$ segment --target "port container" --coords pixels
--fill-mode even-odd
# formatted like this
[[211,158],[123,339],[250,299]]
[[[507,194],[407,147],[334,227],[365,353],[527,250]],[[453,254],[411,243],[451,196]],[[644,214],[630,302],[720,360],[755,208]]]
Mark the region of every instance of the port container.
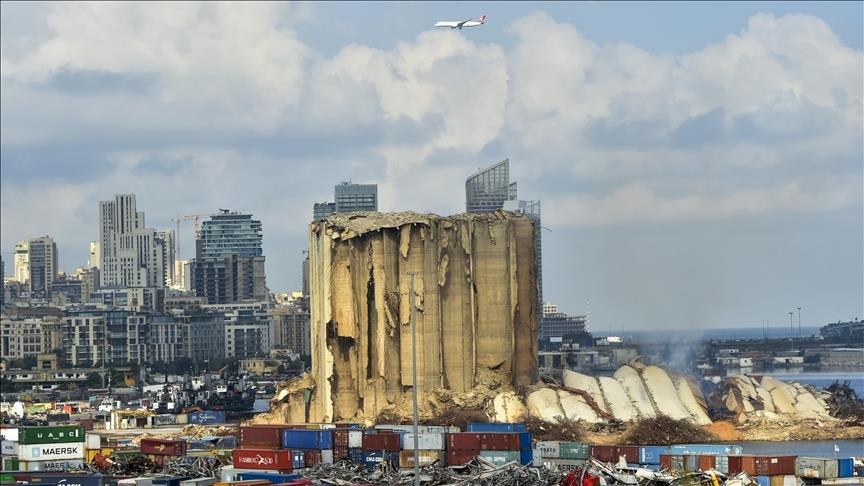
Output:
[[281,474],[258,472],[241,472],[236,475],[237,480],[241,481],[256,480],[265,480],[275,484],[282,483],[300,478],[301,474]]
[[18,457],[23,461],[60,461],[84,459],[85,455],[85,445],[83,441],[78,443],[40,444],[19,445]]
[[611,463],[617,463],[620,457],[624,456],[627,463],[638,463],[639,459],[639,446],[634,446],[595,445],[590,447],[590,455],[599,461]]
[[362,449],[368,451],[384,451],[397,452],[401,449],[400,444],[401,435],[394,433],[388,433],[368,433],[363,435],[362,442]]
[[669,446],[641,446],[639,449],[639,463],[649,465],[660,465],[660,454],[667,454],[669,450]]
[[59,472],[67,471],[70,469],[76,469],[83,466],[83,459],[75,459],[73,460],[36,461],[29,461],[19,460],[19,465],[18,469],[22,471]]
[[348,455],[349,447],[334,447],[333,452],[333,462],[337,462],[348,459]]
[[180,425],[185,425],[189,423],[188,418],[188,414],[176,414],[175,417],[175,424]]
[[[373,429],[380,432],[403,433],[413,432],[414,430],[413,424],[411,425],[380,424],[374,426]],[[418,425],[417,429],[418,433],[424,433],[428,431],[426,426],[422,425]]]
[[716,469],[716,456],[712,455],[697,455],[698,461],[698,470],[702,471],[706,471],[710,469]]
[[361,430],[349,430],[348,435],[348,448],[361,448],[363,443],[363,438],[364,432]]
[[226,422],[226,415],[225,411],[220,410],[218,411],[207,411],[188,413],[188,424],[220,424]]
[[560,458],[560,442],[556,441],[538,441],[535,448],[538,452],[539,456],[543,458]]
[[8,440],[2,440],[0,443],[0,454],[7,456],[18,456],[18,443],[14,441]]
[[741,455],[743,452],[743,448],[741,445],[727,444],[677,444],[669,446],[669,450],[671,454],[706,455]]
[[461,432],[457,433],[448,434],[447,441],[447,450],[481,450],[481,434],[472,432]]
[[525,423],[516,423],[472,422],[467,425],[466,430],[467,432],[496,433],[496,432],[503,433],[524,432],[528,432]]
[[559,445],[560,451],[559,458],[566,459],[588,459],[590,456],[590,451],[591,447],[590,444],[578,442],[560,442]]
[[232,461],[234,466],[238,468],[254,469],[273,470],[291,472],[293,464],[293,458],[290,450],[250,449],[234,449],[232,455]]
[[461,465],[466,464],[471,461],[482,452],[478,449],[461,449],[457,450],[446,450],[446,458],[445,462],[447,466]]
[[270,481],[264,480],[234,480],[236,481],[224,482],[218,482],[214,483],[214,486],[269,486],[271,485]]
[[282,431],[287,427],[281,426],[244,426],[240,428],[240,444],[244,447],[253,447],[280,448],[282,443]]
[[334,464],[334,453],[332,449],[325,449],[320,451],[321,455],[321,464]]
[[[442,464],[444,460],[444,454],[442,450],[418,450],[417,457],[419,460],[419,466],[425,466],[430,465],[436,462]],[[413,450],[402,450],[399,455],[399,462],[400,468],[413,468],[415,464],[415,456]]]
[[668,470],[679,473],[685,471],[685,466],[684,461],[685,455],[660,454],[660,468]]
[[520,435],[517,433],[482,433],[480,439],[481,443],[480,450],[497,451],[509,451],[520,450]]
[[758,485],[759,486],[770,486],[770,477],[766,476],[756,476],[751,479],[755,480]]
[[581,466],[584,466],[587,462],[586,460],[574,459],[564,459],[542,458],[542,465],[550,469],[556,469],[565,473],[576,469]]
[[769,477],[771,486],[798,486],[799,478],[794,475],[773,475]]
[[16,471],[20,470],[20,461],[18,457],[2,457],[2,460],[0,460],[0,471]]
[[333,430],[333,447],[336,448],[343,447],[348,448],[349,436],[351,430],[347,428],[337,428]]
[[[445,447],[444,434],[426,432],[428,433],[423,433],[417,434],[417,450],[444,450]],[[405,433],[402,437],[402,450],[414,450],[414,433]]]
[[490,462],[496,466],[500,466],[512,462],[521,463],[520,451],[506,450],[481,450],[478,456],[483,459]]
[[721,455],[716,457],[715,469],[721,473],[728,474],[729,468],[729,460],[728,456]]
[[434,433],[440,433],[444,434],[460,432],[461,431],[458,427],[452,426],[438,426],[428,425],[424,427],[426,428],[425,432]]
[[523,465],[528,465],[532,464],[533,460],[533,450],[529,448],[527,449],[522,449],[519,451],[520,459],[520,463]]
[[755,456],[739,455],[730,455],[728,458],[728,474],[733,475],[744,472],[751,476],[756,476]]
[[855,476],[854,461],[852,457],[844,458],[837,459],[838,465],[838,478],[849,478]]
[[149,438],[140,440],[140,453],[143,454],[159,455],[164,456],[180,456],[185,455],[187,444],[184,440],[174,440],[152,439]]
[[152,479],[144,477],[138,477],[134,478],[129,478],[119,479],[117,482],[118,486],[152,486]]
[[288,449],[301,449],[305,450],[314,449],[332,449],[333,445],[333,435],[332,430],[312,429],[287,429],[282,431],[282,447]]
[[99,435],[91,434],[85,434],[85,439],[86,449],[101,449],[101,438]]
[[41,444],[72,443],[80,443],[84,441],[85,435],[84,428],[79,425],[65,425],[61,426],[37,427],[25,427],[19,428],[19,436],[18,441],[20,445]]
[[[35,484],[47,486],[61,485],[72,485],[72,484],[84,486],[103,486],[105,478],[101,475],[80,473],[65,473],[59,472],[44,474],[35,470],[33,474],[17,475],[13,476],[12,485],[19,481],[25,481],[31,484]],[[4,480],[0,482],[5,485],[10,483]]]
[[0,439],[5,440],[13,441],[14,442],[18,442],[19,438],[19,429],[16,427],[8,427],[0,426]]
[[301,469],[306,468],[305,451],[301,450],[291,450],[292,462],[292,469]]
[[839,461],[835,459],[819,458],[803,457],[798,457],[795,462],[795,470],[794,474],[801,477],[808,478],[835,478],[840,477],[838,467]]
[[178,476],[172,477],[161,476],[152,478],[153,486],[179,486],[182,480],[187,478]]
[[184,480],[180,482],[180,486],[213,486],[216,481],[217,483],[217,478],[211,477],[205,477],[201,478],[192,478]]
[[362,451],[362,463],[366,469],[374,469],[380,467],[385,464],[389,467],[394,468],[399,468],[399,452],[385,451]]
[[[792,475],[796,474],[796,460],[797,456],[756,456],[756,463],[757,475],[765,475],[771,476],[776,475]],[[832,462],[835,468],[835,478],[836,476],[836,460]],[[768,472],[765,474],[760,473],[764,470]]]
[[323,463],[322,450],[320,449],[308,449],[304,451],[306,467],[309,468],[315,467]]
[[172,414],[160,414],[152,417],[152,423],[157,426],[172,425],[176,424],[176,416]]

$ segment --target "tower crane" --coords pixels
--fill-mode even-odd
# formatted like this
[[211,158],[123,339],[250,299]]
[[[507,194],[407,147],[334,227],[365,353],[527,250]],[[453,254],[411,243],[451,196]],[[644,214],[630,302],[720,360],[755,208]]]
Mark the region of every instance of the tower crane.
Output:
[[198,239],[200,235],[200,220],[209,216],[204,214],[192,214],[188,215],[177,216],[171,219],[171,221],[176,223],[176,235],[175,240],[176,258],[180,260],[180,223],[183,221],[193,221],[195,234],[195,239]]

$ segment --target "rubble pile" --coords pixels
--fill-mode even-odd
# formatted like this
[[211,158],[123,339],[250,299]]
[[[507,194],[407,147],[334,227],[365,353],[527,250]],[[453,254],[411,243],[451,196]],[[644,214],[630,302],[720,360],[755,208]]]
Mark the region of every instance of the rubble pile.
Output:
[[829,395],[826,400],[831,416],[841,419],[853,424],[864,426],[864,400],[858,397],[856,392],[850,385],[848,381],[841,383],[836,381],[826,389]]
[[210,426],[204,425],[190,424],[183,427],[180,431],[163,433],[143,433],[132,438],[131,442],[136,445],[140,445],[141,439],[160,439],[173,440],[178,439],[195,440],[207,437],[221,437],[236,434],[236,428],[228,426]]
[[727,410],[735,414],[737,423],[744,423],[751,420],[765,418],[769,420],[791,420],[814,419],[829,420],[831,417],[827,406],[826,395],[798,383],[786,383],[769,376],[764,376],[759,379],[745,375],[738,375],[727,378],[723,386],[725,392],[723,399]]
[[[437,464],[426,465],[419,468],[419,483],[427,486],[444,485],[523,486],[560,485],[565,476],[561,471],[511,463],[497,466],[479,457],[467,465],[443,467]],[[303,473],[305,478],[327,484],[348,486],[354,484],[410,485],[415,483],[414,469],[402,469],[385,467],[369,470],[357,465],[345,461],[330,465],[320,465]]]
[[684,419],[676,420],[663,415],[655,417],[643,419],[633,423],[623,436],[621,443],[635,445],[669,445],[674,444],[716,442],[719,438],[707,430]]

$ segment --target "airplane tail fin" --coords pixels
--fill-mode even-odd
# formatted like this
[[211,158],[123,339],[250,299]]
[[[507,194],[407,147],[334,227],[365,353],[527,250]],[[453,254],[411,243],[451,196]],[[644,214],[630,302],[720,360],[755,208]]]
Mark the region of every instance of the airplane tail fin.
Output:
[[486,17],[486,15],[482,15],[479,19],[479,22],[484,23],[485,23]]

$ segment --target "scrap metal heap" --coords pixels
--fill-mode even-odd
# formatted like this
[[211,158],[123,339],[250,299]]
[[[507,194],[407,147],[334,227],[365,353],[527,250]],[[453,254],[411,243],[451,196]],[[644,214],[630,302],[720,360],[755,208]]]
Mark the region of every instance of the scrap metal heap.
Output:
[[[278,409],[270,420],[325,422],[374,417],[384,410],[409,409],[412,392],[411,274],[416,275],[413,286],[416,332],[417,384],[421,413],[431,414],[431,403],[443,397],[470,393],[493,373],[504,386],[489,398],[537,380],[537,292],[533,222],[526,215],[500,211],[484,214],[462,214],[444,217],[431,214],[366,212],[337,214],[309,225],[312,373],[288,385],[277,394]],[[497,406],[507,413],[507,395],[502,395]]]

